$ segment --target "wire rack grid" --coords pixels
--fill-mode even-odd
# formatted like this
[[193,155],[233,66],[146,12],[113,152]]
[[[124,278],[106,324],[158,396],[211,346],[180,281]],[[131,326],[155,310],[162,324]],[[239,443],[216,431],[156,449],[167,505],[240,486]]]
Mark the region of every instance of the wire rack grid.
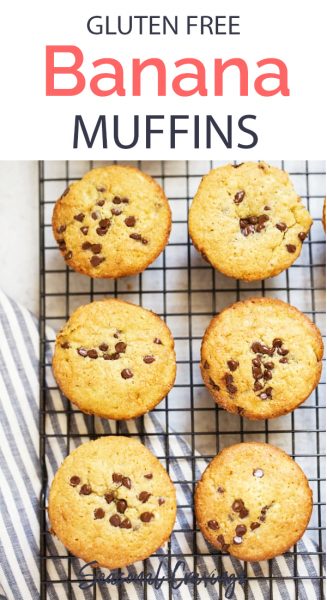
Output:
[[[216,406],[204,387],[199,372],[199,350],[203,333],[212,316],[231,303],[250,296],[268,296],[280,298],[298,307],[316,323],[324,336],[325,330],[325,238],[321,222],[323,200],[325,193],[325,163],[316,161],[270,161],[275,165],[286,169],[315,221],[299,259],[289,270],[274,278],[249,284],[224,277],[209,266],[191,245],[187,230],[187,216],[190,202],[204,173],[222,162],[139,162],[134,164],[157,179],[164,189],[171,205],[173,216],[173,227],[169,243],[163,253],[143,274],[118,280],[94,280],[73,272],[63,262],[51,233],[51,217],[54,203],[68,184],[79,178],[88,170],[104,163],[75,162],[39,162],[40,223],[40,329],[41,351],[40,370],[41,392],[40,427],[40,453],[42,474],[40,560],[41,598],[126,598],[123,584],[110,589],[108,597],[97,585],[87,596],[80,596],[74,558],[59,544],[53,545],[47,519],[47,491],[52,476],[50,458],[55,451],[53,444],[59,444],[62,454],[67,454],[78,444],[106,433],[100,419],[83,415],[61,396],[57,404],[49,404],[49,393],[58,393],[55,383],[49,384],[51,365],[47,341],[52,342],[56,331],[62,326],[76,307],[103,296],[120,297],[156,311],[167,323],[175,337],[178,369],[176,383],[170,394],[154,411],[161,425],[165,454],[158,457],[170,472],[171,460],[179,460],[182,472],[188,474],[183,481],[174,481],[179,498],[179,487],[187,482],[193,491],[203,467],[203,460],[209,460],[224,447],[240,441],[266,441],[281,447],[299,463],[309,477],[314,496],[314,508],[308,531],[316,549],[309,555],[317,560],[320,595],[323,599],[324,412],[325,374],[312,396],[293,413],[271,421],[253,422],[227,413]],[[180,556],[173,541],[180,535],[187,534],[191,551],[187,559],[188,568],[197,571],[203,557],[208,553],[197,530],[191,494],[185,505],[185,499],[179,503],[179,510],[189,510],[191,520],[185,530],[176,528],[171,540],[157,556],[166,560],[168,575]],[[286,579],[290,596],[296,600],[301,598],[298,562],[302,557],[296,545],[288,554],[292,561],[292,571]],[[258,578],[265,579],[269,600],[279,597],[277,593],[278,574],[273,569],[272,561],[267,561],[266,568]],[[129,434],[139,436],[145,444],[157,434],[147,429],[147,419],[141,416]],[[182,435],[190,452],[185,456],[172,456],[171,445],[175,434]],[[244,599],[250,598],[251,579],[257,577],[244,562],[245,584],[242,589]],[[145,582],[142,587],[143,598],[154,598],[152,588]],[[111,422],[110,433],[119,434],[124,431],[120,422]],[[223,571],[223,563],[219,552],[212,551],[219,573]],[[200,599],[201,591],[196,584],[189,586],[191,597]],[[174,598],[174,591],[168,583],[165,597]],[[53,418],[61,423],[59,433],[53,429]],[[146,559],[141,567],[147,573],[150,563]],[[217,597],[224,597],[221,582]]]

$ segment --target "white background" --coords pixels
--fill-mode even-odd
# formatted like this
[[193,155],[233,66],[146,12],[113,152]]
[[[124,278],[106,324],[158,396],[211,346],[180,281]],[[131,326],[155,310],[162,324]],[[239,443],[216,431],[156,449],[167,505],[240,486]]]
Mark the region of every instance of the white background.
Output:
[[[277,0],[269,4],[256,0],[178,3],[169,1],[162,4],[145,1],[113,3],[101,0],[73,2],[58,0],[51,2],[32,0],[23,3],[12,0],[2,8],[1,31],[1,73],[2,83],[0,124],[1,138],[0,159],[123,159],[191,159],[215,158],[223,159],[268,156],[272,158],[321,159],[325,157],[326,137],[326,94],[325,43],[326,3],[322,0],[293,2]],[[132,58],[160,57],[166,61],[169,77],[174,73],[173,62],[188,55],[202,60],[207,66],[209,96],[202,97],[179,98],[171,92],[166,98],[156,98],[153,82],[149,79],[146,93],[140,98],[110,96],[102,98],[95,97],[86,89],[81,96],[47,98],[45,94],[45,48],[47,44],[76,44],[83,50],[86,64],[85,75],[95,72],[90,62],[102,57],[114,57],[122,62],[128,74]],[[119,113],[127,135],[130,131],[130,115],[151,113],[212,114],[223,125],[228,112],[238,117],[246,113],[256,114],[259,143],[252,151],[235,149],[228,151],[221,145],[215,150],[193,150],[189,138],[181,136],[177,150],[169,150],[169,136],[156,136],[155,147],[147,151],[140,145],[129,151],[120,151],[112,145],[106,151],[99,148],[72,150],[74,114],[82,114],[88,123],[95,123],[99,114],[113,115]],[[241,15],[241,36],[202,36],[198,34],[173,36],[92,36],[86,29],[87,19],[94,14],[114,16],[148,14],[173,16],[178,13],[181,24],[187,14]],[[229,85],[223,98],[214,98],[212,91],[212,67],[214,58],[228,59],[237,56],[245,59],[249,65],[250,79],[250,96],[242,99],[235,91],[235,84]],[[270,98],[259,97],[253,90],[253,78],[262,72],[256,66],[256,61],[270,56],[279,57],[288,64],[290,97],[277,96]]]

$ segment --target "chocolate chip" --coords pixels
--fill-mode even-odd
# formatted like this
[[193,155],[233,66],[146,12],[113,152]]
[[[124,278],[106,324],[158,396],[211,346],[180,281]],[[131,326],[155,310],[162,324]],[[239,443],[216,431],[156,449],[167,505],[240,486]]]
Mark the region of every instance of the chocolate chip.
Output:
[[234,168],[238,168],[244,164],[245,163],[240,163],[238,164],[233,164],[232,167]]
[[95,220],[99,219],[101,215],[100,215],[99,211],[95,211],[91,213],[91,216],[93,220]]
[[134,227],[136,223],[136,220],[134,216],[128,216],[124,221],[127,227]]
[[131,489],[132,485],[131,480],[129,477],[123,477],[122,481],[122,485],[128,489]]
[[253,366],[252,369],[252,374],[254,378],[255,379],[257,380],[263,377],[261,369],[261,367],[257,367]]
[[115,346],[115,348],[116,352],[120,353],[124,353],[125,351],[127,346],[126,343],[122,342],[118,342]]
[[288,252],[291,253],[295,253],[296,251],[296,246],[291,244],[287,244],[286,247]]
[[158,502],[159,506],[165,503],[165,499],[161,497],[158,499]]
[[269,398],[270,396],[271,398],[272,392],[272,387],[267,387],[265,391]]
[[115,514],[111,516],[109,520],[110,524],[115,527],[119,527],[121,523],[121,519],[119,515],[117,514]]
[[259,391],[263,389],[264,385],[259,382],[260,381],[255,381],[253,388],[254,391]]
[[98,192],[102,193],[106,191],[106,187],[104,186],[97,186],[96,188]]
[[152,479],[153,478],[153,474],[151,473],[147,474],[145,474],[144,477],[148,479]]
[[238,368],[239,364],[239,362],[234,360],[230,360],[226,362],[229,368],[232,372],[236,370]]
[[272,362],[266,362],[268,363],[264,363],[264,367],[267,369],[271,370],[274,369],[274,363]]
[[266,380],[270,380],[272,378],[272,374],[270,370],[266,369],[263,374],[264,379]]
[[80,495],[90,495],[92,492],[91,486],[88,484],[83,484],[80,490]]
[[254,359],[252,359],[252,364],[256,367],[260,367],[261,365],[261,358],[259,356]]
[[254,216],[252,216],[248,218],[248,222],[253,225],[256,225],[258,222],[258,217]]
[[59,234],[64,232],[66,229],[66,225],[60,225],[57,229],[57,233],[59,233]]
[[99,227],[96,229],[96,233],[100,236],[102,236],[106,235],[106,234],[108,230],[108,228],[103,228]]
[[221,546],[221,550],[224,552],[227,552],[229,547],[229,545],[225,543],[225,541],[224,536],[220,534],[220,535],[217,536],[217,540]]
[[138,241],[141,241],[142,237],[140,234],[136,233],[133,233],[129,235],[130,238]]
[[259,233],[260,232],[264,229],[265,229],[265,225],[262,223],[260,224],[259,222],[255,227],[255,231]]
[[154,338],[153,343],[154,343],[158,345],[162,345],[162,341],[158,338]]
[[259,518],[259,519],[261,522],[265,522],[266,518],[265,515],[261,515]]
[[265,207],[264,205],[264,210],[268,211],[271,210],[271,207],[267,205]]
[[220,493],[224,493],[224,491],[225,491],[223,487],[219,486],[217,489],[217,492]]
[[70,485],[73,487],[77,487],[75,486],[79,485],[80,481],[81,481],[79,476],[75,476],[75,475],[70,478]]
[[241,536],[245,535],[246,531],[247,531],[247,527],[244,525],[241,524],[236,526],[235,531],[237,536]]
[[260,527],[260,523],[256,522],[252,522],[250,525],[250,528],[252,531]]
[[207,360],[205,360],[203,364],[203,368],[206,370],[207,370],[211,367],[210,366]]
[[66,248],[66,244],[65,240],[61,239],[63,240],[58,240],[58,244],[60,249],[65,250]]
[[110,504],[114,499],[114,494],[111,492],[107,493],[106,493],[104,497],[107,503]]
[[72,251],[68,251],[65,255],[65,257],[64,255],[65,260],[69,260],[71,259],[73,255]]
[[105,259],[104,257],[100,257],[95,255],[96,256],[92,256],[92,258],[90,260],[91,265],[94,267],[96,267],[100,265]]
[[110,223],[110,219],[106,218],[105,219],[101,219],[99,222],[99,226],[102,228],[106,228],[110,226],[111,222]]
[[121,377],[124,379],[128,379],[133,377],[133,374],[131,370],[129,369],[124,369],[121,373]]
[[103,359],[106,360],[116,360],[120,358],[120,354],[118,353],[116,353],[108,354],[107,353],[103,355]]
[[244,507],[244,503],[243,500],[239,499],[238,499],[233,502],[232,507],[233,511],[238,512]]
[[283,345],[283,341],[279,338],[276,338],[274,339],[272,344],[274,348],[278,348],[282,346]]
[[208,528],[215,531],[219,529],[219,523],[215,520],[209,520],[207,523]]
[[249,513],[248,509],[247,509],[244,507],[240,510],[239,515],[241,519],[242,519],[247,517]]
[[87,356],[92,359],[96,359],[98,358],[98,354],[96,350],[94,349],[90,349],[89,351],[88,349]]
[[259,342],[254,342],[251,347],[252,351],[259,354],[267,354],[271,356],[273,355],[273,349],[270,348],[264,344],[263,344]]
[[143,503],[147,502],[151,495],[150,493],[146,491],[143,491],[139,494],[138,499]]
[[280,348],[277,349],[277,354],[278,354],[282,356],[286,356],[289,352],[289,350],[285,348],[280,347]]
[[111,208],[111,213],[116,216],[120,216],[118,215],[122,214],[122,210],[117,208],[113,208],[112,210]]
[[253,476],[257,477],[258,478],[262,478],[264,475],[264,471],[262,469],[258,468],[258,469],[253,470]]
[[84,226],[80,228],[80,231],[85,235],[87,235],[89,228],[86,226]]
[[234,203],[236,204],[240,204],[243,200],[245,196],[245,192],[246,191],[242,190],[238,192],[237,192],[234,197]]
[[104,518],[105,514],[105,512],[102,508],[98,508],[94,510],[94,519],[100,519]]
[[126,511],[127,507],[127,503],[126,500],[122,499],[116,503],[116,508],[118,512],[122,514]]
[[145,512],[140,515],[140,519],[141,521],[146,523],[151,521],[154,517],[153,513],[149,512]]
[[288,363],[288,359],[284,357],[285,358],[280,359],[279,362],[280,363],[284,364]]
[[251,346],[252,351],[256,353],[261,353],[261,346],[260,342],[254,342]]
[[67,342],[69,341],[65,341],[65,342],[61,344],[61,348],[65,349],[69,349],[70,347],[69,343]]
[[142,238],[141,241],[143,245],[147,245],[148,244],[148,240],[144,238]]
[[225,381],[227,387],[228,386],[232,384],[233,382],[233,376],[231,374],[227,373],[226,372],[224,377]]
[[286,230],[287,229],[287,225],[285,223],[281,222],[275,225],[277,229],[281,231],[282,232]]
[[109,346],[105,343],[102,343],[99,347],[100,350],[104,352],[106,352],[107,351]]
[[306,238],[307,236],[307,233],[304,232],[300,232],[298,235],[298,237],[302,243]]
[[269,220],[269,216],[264,214],[263,215],[259,215],[258,218],[258,222],[259,224],[263,224]]
[[233,539],[233,543],[238,545],[242,543],[243,542],[243,538],[239,536],[235,536]]
[[129,199],[128,198],[124,198],[120,201],[122,201],[122,203],[127,204],[129,204]]
[[121,483],[123,478],[123,475],[118,473],[113,473],[112,475],[112,479],[114,483]]
[[91,247],[91,243],[88,241],[84,242],[82,245],[82,249],[85,250],[89,250]]
[[147,355],[143,357],[143,362],[147,364],[150,364],[154,362],[155,361],[155,357],[148,355]]
[[92,244],[91,246],[91,250],[93,254],[98,254],[100,253],[102,249],[102,245],[100,244]]
[[86,216],[82,213],[80,213],[76,215],[75,214],[74,218],[76,221],[83,222],[83,221],[85,217]]
[[97,202],[96,204],[101,207],[104,206],[105,202],[105,200],[103,199],[98,201]]
[[87,349],[86,349],[82,347],[81,347],[77,349],[78,354],[83,357],[86,357],[87,355],[87,351],[88,353]]
[[227,386],[227,391],[231,394],[236,394],[237,391],[237,387],[235,385],[231,384]]
[[112,201],[115,204],[120,204],[122,202],[120,197],[115,196]]
[[120,528],[131,529],[132,527],[131,521],[127,518],[126,518],[121,522],[120,527]]
[[239,224],[240,224],[240,228],[243,229],[245,229],[247,227],[248,223],[247,219],[240,219]]

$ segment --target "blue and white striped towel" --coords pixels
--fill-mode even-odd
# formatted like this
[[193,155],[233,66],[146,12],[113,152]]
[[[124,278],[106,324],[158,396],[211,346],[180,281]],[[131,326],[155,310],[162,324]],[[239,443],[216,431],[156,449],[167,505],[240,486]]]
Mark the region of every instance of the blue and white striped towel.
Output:
[[[37,320],[26,310],[0,292],[0,385],[1,419],[0,424],[1,452],[0,456],[1,476],[0,494],[1,500],[0,531],[1,535],[0,597],[9,600],[37,600],[40,596],[39,551],[39,507],[40,481],[38,425],[39,421],[39,361],[39,337]],[[192,554],[193,540],[192,524],[193,514],[189,507],[192,503],[192,489],[188,482],[192,479],[190,461],[183,461],[179,458],[190,454],[190,449],[183,438],[172,434],[169,438],[171,454],[175,457],[170,462],[170,474],[173,480],[187,482],[178,486],[179,510],[174,533],[171,540],[172,552],[185,555],[187,567],[193,571],[194,565]],[[254,600],[272,598],[276,600],[292,600],[296,598],[294,580],[294,558],[285,555],[269,562],[247,563],[247,574],[249,578],[247,596],[242,586],[237,581],[232,598]],[[67,553],[61,543],[49,534],[47,538],[47,578],[48,582],[46,598],[50,600],[81,599],[92,600],[93,589],[81,590],[78,582],[72,584],[70,596],[67,588],[68,562],[66,558],[51,560],[51,556],[66,557]],[[57,390],[50,390],[47,400],[47,408],[56,412],[47,415],[47,430],[50,435],[46,447],[49,482],[65,456],[67,451],[65,437],[57,436],[66,432],[67,420],[65,415],[57,412],[66,405]],[[318,581],[319,565],[315,547],[307,533],[298,545],[297,567],[298,579],[298,600],[318,600],[322,598]],[[198,551],[197,568],[202,575],[212,573],[217,566],[217,560],[221,560],[224,570],[241,578],[245,565],[229,556],[217,558],[216,554],[210,555],[210,549],[199,532],[197,536]],[[161,425],[153,412],[145,417],[142,441],[158,456],[165,456],[165,448]],[[96,597],[106,599],[121,598],[131,600],[143,597],[143,583],[124,583],[119,587],[110,585],[98,586]],[[70,430],[77,435],[73,439],[76,446],[85,441],[78,436],[88,432],[90,417],[73,413],[70,417]],[[219,599],[225,597],[225,591],[219,584],[206,586],[202,583],[197,589],[200,599]],[[191,600],[194,596],[193,585],[184,585],[173,592],[173,597],[182,600]],[[169,597],[167,583],[157,590],[147,585],[147,597],[157,600]],[[115,425],[108,421],[95,419],[95,433],[113,433]],[[138,433],[137,420],[121,424],[121,434]],[[76,580],[83,562],[73,558],[71,562],[71,578]],[[147,560],[147,572],[156,572],[161,556]],[[143,570],[142,562],[121,571],[132,576]],[[206,461],[200,458],[196,462],[196,478],[205,469]],[[271,596],[266,578],[270,574],[273,578],[273,589]],[[163,574],[167,573],[168,566],[163,552]],[[53,382],[50,368],[46,383],[51,387]],[[48,340],[54,338],[53,332],[47,331]],[[47,359],[51,360],[51,349],[49,344]],[[147,437],[146,433],[158,433]]]

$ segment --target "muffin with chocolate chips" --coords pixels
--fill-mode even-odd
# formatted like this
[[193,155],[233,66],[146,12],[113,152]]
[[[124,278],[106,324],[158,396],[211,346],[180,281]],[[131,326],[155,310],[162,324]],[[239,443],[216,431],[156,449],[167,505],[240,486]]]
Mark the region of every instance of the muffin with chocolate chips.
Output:
[[71,184],[56,203],[52,221],[54,235],[63,256],[70,267],[77,271],[95,278],[115,278],[140,273],[157,258],[167,243],[171,227],[171,211],[166,197],[161,187],[151,177],[132,167],[114,165],[91,170],[81,180]]
[[126,566],[136,561],[145,559],[158,549],[170,536],[176,516],[176,499],[174,487],[167,473],[155,456],[137,440],[129,438],[116,436],[102,438],[82,444],[67,457],[57,472],[51,486],[49,498],[49,515],[52,533],[58,537],[71,553],[87,561],[97,561],[99,565],[113,569]]
[[253,442],[237,444],[224,449],[213,459],[204,472],[196,488],[195,501],[196,516],[200,528],[206,539],[223,553],[228,553],[242,560],[249,561],[261,561],[283,554],[301,538],[305,531],[311,516],[312,508],[312,493],[306,477],[300,467],[281,449],[266,443]]
[[154,313],[138,306],[116,299],[108,299],[95,302],[79,307],[72,315],[57,337],[53,360],[53,372],[59,386],[68,399],[79,407],[83,412],[113,419],[128,419],[137,417],[149,411],[164,398],[173,386],[176,373],[176,363],[173,338],[166,324]]
[[287,173],[263,162],[255,163],[247,162],[240,165],[226,165],[212,170],[202,180],[191,206],[189,217],[189,227],[190,235],[195,246],[212,266],[226,275],[248,281],[263,279],[277,275],[291,265],[299,255],[312,223],[311,217],[299,198]]
[[265,419],[277,417],[293,410],[305,400],[317,385],[321,376],[323,347],[322,339],[318,328],[303,314],[295,308],[277,299],[269,298],[251,298],[228,307],[211,320],[203,339],[201,350],[201,372],[205,384],[217,403],[228,411],[252,419]]

